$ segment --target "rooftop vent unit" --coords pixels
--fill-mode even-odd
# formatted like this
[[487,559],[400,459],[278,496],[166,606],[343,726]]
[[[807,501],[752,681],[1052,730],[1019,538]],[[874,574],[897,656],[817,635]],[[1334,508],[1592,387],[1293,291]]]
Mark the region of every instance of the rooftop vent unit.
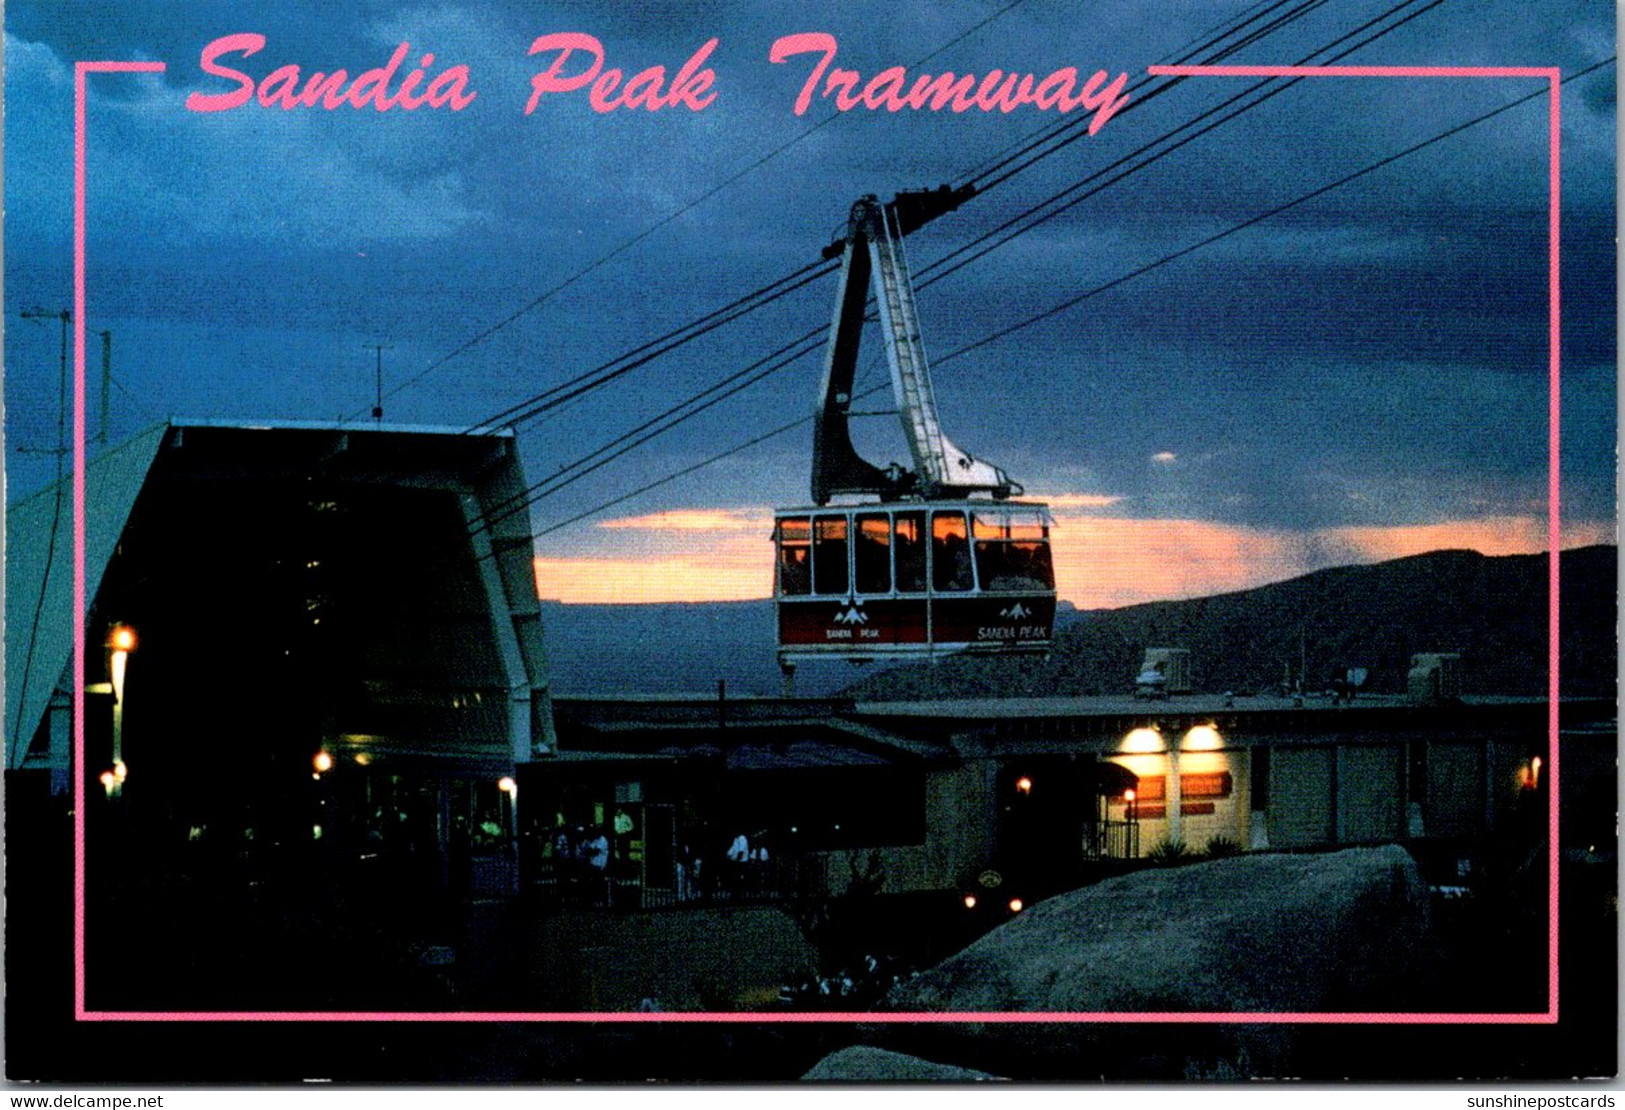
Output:
[[1147,648],[1138,676],[1135,680],[1135,693],[1137,697],[1158,698],[1190,693],[1192,689],[1188,648]]
[[1461,696],[1461,656],[1457,653],[1420,653],[1412,656],[1410,669],[1407,676],[1407,689],[1410,700],[1417,703],[1434,704],[1459,700]]

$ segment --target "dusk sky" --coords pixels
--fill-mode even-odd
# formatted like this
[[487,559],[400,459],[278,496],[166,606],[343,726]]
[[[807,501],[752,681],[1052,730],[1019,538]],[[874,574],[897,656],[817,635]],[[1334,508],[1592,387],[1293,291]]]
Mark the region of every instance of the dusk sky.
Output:
[[[384,348],[386,422],[472,426],[818,259],[858,195],[964,182],[1028,137],[1070,121],[1077,136],[908,240],[915,273],[1059,192],[1124,159],[1258,82],[1241,78],[1149,79],[1145,71],[1244,21],[1260,36],[1223,60],[1234,65],[1323,62],[1376,34],[1343,64],[1597,68],[1563,86],[1563,542],[1613,542],[1615,523],[1615,65],[1614,6],[1594,0],[1337,0],[1155,3],[976,0],[874,4],[607,2],[264,4],[19,1],[5,5],[5,384],[8,494],[22,496],[51,480],[58,434],[57,325],[20,317],[72,303],[73,61],[162,60],[165,74],[93,77],[89,105],[89,358],[94,406],[98,330],[114,333],[113,441],[167,416],[372,422],[375,342]],[[934,282],[916,281],[945,429],[1054,506],[1060,596],[1088,608],[1238,589],[1326,566],[1456,546],[1497,554],[1544,549],[1547,476],[1547,97],[1536,80],[1320,78],[1302,81]],[[811,432],[804,425],[537,539],[541,594],[576,602],[766,597],[772,507],[806,503]],[[519,428],[523,462],[533,483],[829,321],[835,281],[826,276]],[[793,111],[814,58],[768,62],[775,39],[825,31],[863,83],[891,65],[922,73],[1128,74],[1129,106],[1087,136],[1088,111],[836,111],[830,99]],[[811,412],[820,360],[816,352],[534,504],[538,532]],[[205,45],[239,32],[265,36],[259,53],[220,59],[258,81],[280,66],[358,74],[410,43],[402,77],[432,52],[424,83],[460,63],[475,98],[463,109],[186,108],[189,93],[229,93],[235,83],[200,70]],[[584,90],[545,96],[527,116],[531,79],[554,55],[527,57],[533,39],[561,31],[596,36],[611,68],[676,70],[713,37],[714,98],[704,109],[593,111]],[[1540,96],[973,350],[955,352],[1536,91]],[[907,457],[895,420],[865,419],[859,445],[880,462]],[[869,335],[859,383],[881,382],[884,362]]]

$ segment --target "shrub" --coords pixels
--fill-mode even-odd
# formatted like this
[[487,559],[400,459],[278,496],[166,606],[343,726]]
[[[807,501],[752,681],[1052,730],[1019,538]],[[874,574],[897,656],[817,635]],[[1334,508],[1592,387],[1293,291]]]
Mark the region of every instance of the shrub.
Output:
[[1204,853],[1210,860],[1240,855],[1243,851],[1242,845],[1232,838],[1221,834],[1213,837],[1208,842]]
[[1161,865],[1171,865],[1187,861],[1192,857],[1182,840],[1171,839],[1163,842],[1149,852],[1146,857],[1152,862]]

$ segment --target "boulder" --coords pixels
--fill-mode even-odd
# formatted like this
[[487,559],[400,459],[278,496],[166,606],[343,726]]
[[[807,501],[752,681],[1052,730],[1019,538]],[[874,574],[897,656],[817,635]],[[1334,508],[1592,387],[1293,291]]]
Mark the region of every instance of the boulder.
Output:
[[1261,854],[1131,874],[1044,900],[891,994],[888,1009],[933,1011],[1166,1012],[1244,1012],[1422,1008],[1423,1000],[1403,997],[1409,956],[1420,947],[1427,930],[1427,891],[1410,856],[1396,845],[1319,854]]
[[[1433,1010],[1439,1002],[1417,990],[1419,963],[1431,951],[1427,891],[1410,856],[1396,845],[1319,854],[1259,854],[1134,873],[1044,900],[888,995],[887,1010],[902,1011],[1098,1013],[1227,1013]],[[868,1038],[898,1048],[1022,1078],[1075,1079],[1108,1078],[1223,1079],[1292,1074],[1293,1026],[1242,1022],[1235,1024],[982,1023],[887,1026]]]
[[909,1055],[868,1046],[853,1046],[833,1053],[819,1061],[802,1078],[808,1081],[870,1083],[903,1082],[967,1083],[991,1080],[997,1078],[987,1073],[951,1065],[941,1064]]

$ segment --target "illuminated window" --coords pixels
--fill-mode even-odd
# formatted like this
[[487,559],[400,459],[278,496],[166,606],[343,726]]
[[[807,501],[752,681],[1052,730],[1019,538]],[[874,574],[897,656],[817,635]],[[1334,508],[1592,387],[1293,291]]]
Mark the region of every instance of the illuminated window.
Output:
[[984,590],[999,591],[1028,591],[1053,589],[1054,575],[1048,537],[1048,527],[1041,513],[1007,511],[1003,512],[977,512],[973,514],[976,572]]
[[788,518],[778,521],[779,593],[784,596],[802,596],[811,592],[811,526],[808,518]]
[[848,592],[848,525],[846,516],[816,517],[814,521],[813,568],[814,592],[820,594],[844,594]]
[[856,589],[858,593],[873,594],[889,593],[891,589],[891,574],[890,521],[885,514],[867,514],[856,517],[856,545],[854,551],[854,565]]
[[965,514],[961,512],[939,512],[932,515],[932,576],[933,588],[938,591],[967,591],[975,588]]
[[894,551],[896,584],[899,592],[924,592],[926,588],[926,549],[924,541],[924,514],[920,512],[898,512],[894,518]]

